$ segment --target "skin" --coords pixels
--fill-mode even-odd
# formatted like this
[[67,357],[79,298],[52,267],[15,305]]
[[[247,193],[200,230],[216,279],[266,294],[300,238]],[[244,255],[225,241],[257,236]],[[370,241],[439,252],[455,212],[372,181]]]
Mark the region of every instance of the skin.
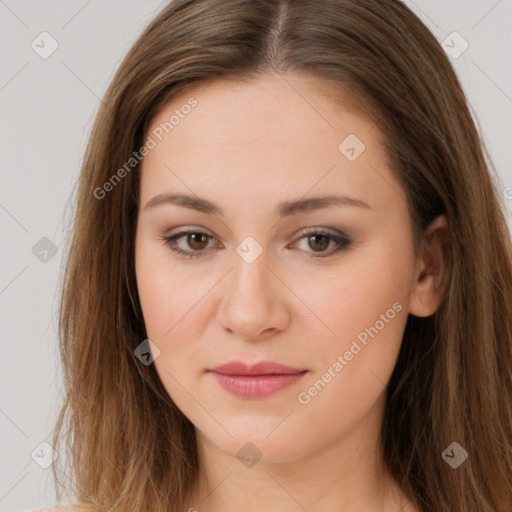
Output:
[[[148,135],[193,96],[199,104],[146,155],[142,163],[136,239],[136,278],[148,336],[161,352],[153,363],[169,395],[195,426],[201,465],[199,486],[190,493],[185,506],[208,512],[232,510],[259,511],[415,511],[396,483],[380,469],[377,445],[384,409],[385,391],[399,352],[408,313],[427,317],[436,311],[446,287],[446,218],[438,217],[419,255],[415,255],[405,194],[387,166],[381,135],[375,123],[348,99],[335,101],[327,86],[309,77],[290,75],[264,75],[250,82],[222,80],[195,87],[173,100],[153,119]],[[234,360],[248,362],[273,361],[309,371],[299,382],[266,398],[252,399],[237,397],[222,388],[207,369]],[[299,402],[298,394],[309,389],[350,347],[353,340],[397,303],[402,307],[307,405]],[[333,194],[345,194],[365,202],[371,207],[333,206],[280,219],[273,211],[281,201]],[[225,209],[225,216],[210,215],[170,203],[144,208],[153,197],[166,192],[189,194],[210,200]],[[339,252],[331,253],[337,244],[329,239],[318,242],[299,232],[308,227],[327,229],[331,234],[346,234],[352,243]],[[189,260],[171,251],[162,238],[185,230],[206,232],[210,237],[183,237],[174,244],[200,256]],[[350,134],[356,134],[367,148],[352,162],[337,147]],[[263,252],[249,264],[235,250],[248,235],[255,239]],[[236,455],[249,441],[261,453],[261,459],[249,468]]]

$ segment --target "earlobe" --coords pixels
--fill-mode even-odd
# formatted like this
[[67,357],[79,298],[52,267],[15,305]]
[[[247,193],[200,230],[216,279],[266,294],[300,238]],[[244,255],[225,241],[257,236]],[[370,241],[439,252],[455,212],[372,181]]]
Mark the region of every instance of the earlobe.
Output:
[[424,317],[434,314],[442,300],[448,286],[451,270],[451,254],[449,236],[449,229],[446,217],[444,214],[437,217],[426,229],[420,245],[420,255],[417,262],[412,292],[409,303],[409,313],[415,316]]

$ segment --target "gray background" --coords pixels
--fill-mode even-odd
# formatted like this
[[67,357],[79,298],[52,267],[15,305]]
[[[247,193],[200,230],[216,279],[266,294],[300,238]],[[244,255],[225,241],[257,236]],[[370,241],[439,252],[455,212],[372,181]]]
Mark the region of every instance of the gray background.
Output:
[[[90,128],[101,98],[122,58],[141,30],[163,5],[161,1],[108,0],[38,1],[0,0],[0,68],[1,156],[0,222],[2,233],[0,300],[2,346],[0,400],[1,461],[0,470],[0,511],[14,512],[56,504],[50,470],[39,466],[49,459],[47,450],[38,448],[41,442],[49,441],[60,398],[61,385],[56,346],[57,294],[65,229],[72,204],[68,202],[77,177]],[[475,119],[497,169],[501,192],[507,201],[509,225],[512,225],[512,39],[511,35],[512,5],[511,0],[415,0],[406,2],[442,43],[454,30],[470,45],[458,58],[451,58],[474,112]],[[45,60],[30,45],[45,30],[58,42],[58,49]],[[42,250],[57,247],[55,256]]]

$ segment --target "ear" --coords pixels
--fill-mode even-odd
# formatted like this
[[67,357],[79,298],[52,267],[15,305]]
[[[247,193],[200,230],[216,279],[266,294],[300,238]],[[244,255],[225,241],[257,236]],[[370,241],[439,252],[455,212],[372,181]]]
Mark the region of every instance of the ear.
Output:
[[446,215],[440,215],[426,228],[420,244],[420,254],[417,260],[414,283],[409,303],[409,313],[419,317],[426,317],[435,313],[443,297],[448,285],[451,271],[451,254],[449,240],[449,230]]

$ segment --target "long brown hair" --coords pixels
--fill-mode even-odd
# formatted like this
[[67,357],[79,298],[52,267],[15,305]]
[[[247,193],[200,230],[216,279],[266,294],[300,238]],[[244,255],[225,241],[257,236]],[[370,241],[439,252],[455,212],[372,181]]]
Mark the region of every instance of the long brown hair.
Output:
[[[224,77],[250,80],[265,72],[299,72],[351,93],[373,109],[385,139],[390,165],[407,196],[416,243],[433,218],[445,213],[450,229],[451,279],[445,296],[436,313],[424,319],[409,315],[397,363],[389,383],[381,439],[384,464],[419,510],[442,512],[510,512],[512,504],[512,248],[498,176],[477,129],[458,79],[439,42],[411,10],[398,0],[176,0],[165,6],[134,44],[117,71],[96,117],[79,180],[59,315],[60,354],[64,373],[65,397],[52,440],[62,455],[53,466],[59,500],[65,490],[80,503],[104,511],[176,511],[197,479],[199,466],[193,426],[168,396],[153,365],[142,365],[133,351],[147,337],[137,291],[134,267],[134,243],[139,191],[138,164],[124,165],[145,142],[148,124],[167,102],[191,86]],[[468,452],[468,459],[454,470],[441,455],[454,441]]]

